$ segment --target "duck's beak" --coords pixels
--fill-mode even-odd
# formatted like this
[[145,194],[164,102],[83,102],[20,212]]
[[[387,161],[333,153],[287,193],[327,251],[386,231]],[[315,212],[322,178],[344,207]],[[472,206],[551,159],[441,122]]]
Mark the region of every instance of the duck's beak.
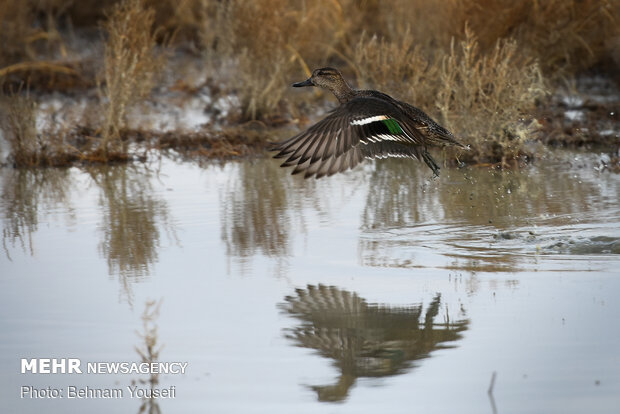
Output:
[[314,86],[314,85],[311,80],[311,78],[307,79],[307,80],[300,82],[295,83],[291,86],[296,87],[301,87]]

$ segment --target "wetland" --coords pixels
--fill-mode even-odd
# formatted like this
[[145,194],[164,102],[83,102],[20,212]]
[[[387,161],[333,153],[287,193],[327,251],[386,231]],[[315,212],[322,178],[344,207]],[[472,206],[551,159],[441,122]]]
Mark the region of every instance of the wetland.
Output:
[[[0,402],[1,412],[64,412],[369,413],[373,412],[608,413],[620,405],[619,317],[620,267],[620,2],[563,0],[509,2],[500,0],[427,1],[291,0],[83,0],[3,0],[0,15],[0,224],[3,233],[0,257]],[[319,180],[292,176],[265,153],[266,142],[286,139],[322,119],[336,102],[319,90],[295,90],[289,86],[323,66],[336,66],[354,87],[376,89],[421,108],[456,135],[471,151],[433,151],[442,171],[436,179],[421,162],[399,159],[368,161],[350,171]],[[99,372],[38,374],[18,370],[26,362],[67,360],[89,366],[183,366],[183,372]],[[56,398],[68,390],[85,398]]]

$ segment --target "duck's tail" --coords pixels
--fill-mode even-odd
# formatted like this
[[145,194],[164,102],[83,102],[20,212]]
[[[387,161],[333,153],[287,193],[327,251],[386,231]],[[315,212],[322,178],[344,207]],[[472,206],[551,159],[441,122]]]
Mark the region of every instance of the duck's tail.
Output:
[[466,150],[470,150],[471,147],[460,142],[451,132],[444,128],[438,125],[435,125],[435,128],[430,128],[426,138],[428,144],[439,147],[454,146]]

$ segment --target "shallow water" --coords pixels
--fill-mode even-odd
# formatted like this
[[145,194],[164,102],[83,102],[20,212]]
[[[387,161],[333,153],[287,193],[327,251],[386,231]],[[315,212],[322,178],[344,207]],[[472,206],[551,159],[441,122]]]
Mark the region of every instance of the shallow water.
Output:
[[[304,181],[279,168],[274,160],[264,159],[203,166],[166,159],[145,165],[39,170],[0,170],[3,252],[0,258],[0,367],[2,412],[138,412],[158,405],[161,412],[308,412],[338,412],[607,413],[620,406],[620,304],[615,297],[620,290],[620,176],[596,170],[589,155],[569,154],[517,172],[495,172],[483,169],[444,170],[437,180],[419,163],[387,159],[328,179]],[[127,390],[119,399],[20,398],[21,386],[64,388],[70,385],[103,389],[121,388],[150,379],[142,374],[20,374],[20,358],[78,358],[86,362],[141,361],[135,348],[145,349],[144,328],[154,328],[160,362],[187,361],[187,373],[160,375],[158,388],[176,387],[176,398],[145,401],[130,398]],[[141,318],[148,300],[160,301],[160,312],[144,324]],[[487,393],[493,371],[497,374],[491,398]]]

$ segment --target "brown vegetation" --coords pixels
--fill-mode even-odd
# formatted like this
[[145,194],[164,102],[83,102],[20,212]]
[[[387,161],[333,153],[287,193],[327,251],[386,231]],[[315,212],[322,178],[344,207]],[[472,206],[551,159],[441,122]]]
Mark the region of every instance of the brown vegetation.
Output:
[[[268,124],[298,118],[302,112],[312,116],[312,110],[326,95],[318,91],[293,94],[289,89],[291,82],[302,80],[313,68],[324,65],[337,66],[360,87],[377,88],[416,105],[447,126],[474,148],[461,161],[510,165],[531,154],[524,142],[538,139],[541,127],[537,110],[558,89],[582,71],[595,68],[613,78],[618,73],[620,42],[620,0],[523,0],[434,0],[319,0],[312,2],[297,0],[160,0],[86,1],[56,0],[0,0],[0,86],[30,83],[31,98],[5,93],[4,101],[17,108],[30,99],[30,113],[35,113],[37,93],[71,86],[94,84],[95,73],[86,68],[104,67],[98,78],[104,110],[98,124],[70,128],[59,136],[29,129],[28,110],[13,112],[21,118],[3,123],[12,139],[12,160],[15,165],[44,165],[39,155],[53,147],[47,141],[53,138],[66,147],[67,160],[88,160],[130,159],[126,145],[134,134],[126,134],[125,119],[129,108],[147,96],[165,62],[154,54],[155,43],[171,38],[170,47],[201,53],[213,97],[233,95],[239,99],[227,121],[235,124],[257,119]],[[103,62],[74,62],[67,38],[74,38],[101,21],[106,40]],[[160,146],[180,145],[189,135],[177,141],[154,131]],[[74,145],[80,131],[90,131],[82,140],[88,145]],[[218,136],[217,130],[196,136]],[[220,152],[207,151],[210,156],[220,156]],[[242,153],[231,147],[229,154]],[[555,123],[542,122],[546,128]],[[554,139],[563,140],[561,132]]]
[[197,156],[202,157],[222,159],[229,159],[235,157],[242,157],[259,153],[262,149],[266,140],[266,132],[252,130],[240,127],[232,127],[210,133],[192,133],[184,134],[171,132],[163,134],[150,141],[155,143],[157,149],[162,150],[174,150],[186,157],[193,158]]
[[466,29],[466,38],[458,45],[452,44],[449,55],[444,57],[439,74],[439,84],[436,105],[446,126],[460,135],[465,142],[471,145],[472,150],[462,155],[467,157],[466,161],[474,161],[478,163],[499,163],[503,166],[517,163],[520,157],[524,155],[524,143],[534,137],[539,125],[532,115],[537,101],[548,92],[537,62],[525,59],[517,54],[518,45],[515,40],[498,39],[492,51],[485,55],[481,54],[477,40],[470,31]]
[[33,17],[30,8],[24,5],[22,1],[16,0],[5,0],[0,3],[0,43],[2,46],[0,49],[0,67],[4,67],[12,63],[28,58],[28,50],[29,40],[35,31],[31,25]]
[[497,38],[515,38],[522,49],[522,54],[537,59],[547,75],[553,78],[558,74],[567,75],[589,67],[612,57],[611,41],[619,35],[620,2],[616,0],[558,0],[536,1],[486,0],[482,1],[466,0],[461,3],[461,24],[465,23],[463,18],[480,39],[482,47],[486,50],[492,49]]
[[155,76],[161,65],[154,54],[155,40],[155,34],[153,29],[154,13],[153,9],[145,7],[144,0],[124,0],[114,6],[106,22],[105,27],[108,37],[105,47],[104,66],[104,74],[105,84],[100,87],[105,98],[104,120],[102,134],[101,149],[105,158],[110,152],[124,154],[128,151],[126,142],[121,139],[120,130],[125,126],[125,116],[128,108],[146,96],[154,86]]
[[205,25],[203,30],[209,33],[216,29],[215,46],[220,48],[220,53],[213,59],[221,59],[221,55],[235,62],[233,73],[228,81],[239,95],[243,119],[265,119],[279,112],[292,76],[296,73],[309,75],[311,69],[306,62],[323,62],[336,51],[336,47],[345,34],[345,26],[343,11],[338,2],[333,0],[320,0],[304,3],[293,0],[261,0],[250,2],[239,0],[233,0],[222,5],[211,24]]
[[18,165],[27,165],[29,166],[38,165],[42,150],[41,143],[37,136],[35,112],[36,110],[36,104],[30,96],[28,92],[15,94],[3,95],[0,104],[4,116],[1,123],[7,140],[10,146],[14,163]]

